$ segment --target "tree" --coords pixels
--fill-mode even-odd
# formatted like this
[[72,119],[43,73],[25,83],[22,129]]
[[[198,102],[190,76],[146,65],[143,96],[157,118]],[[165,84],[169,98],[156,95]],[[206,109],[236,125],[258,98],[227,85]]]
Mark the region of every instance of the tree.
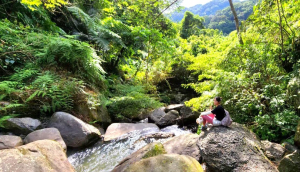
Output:
[[234,16],[235,23],[238,36],[239,42],[242,46],[243,45],[243,41],[240,33],[239,26],[239,22],[235,9],[233,5],[232,0],[228,0],[230,4],[231,9]]
[[184,17],[181,23],[182,25],[180,33],[180,36],[185,39],[186,39],[190,36],[197,33],[199,30],[204,28],[203,24],[204,20],[204,18],[194,14],[188,11],[186,11]]

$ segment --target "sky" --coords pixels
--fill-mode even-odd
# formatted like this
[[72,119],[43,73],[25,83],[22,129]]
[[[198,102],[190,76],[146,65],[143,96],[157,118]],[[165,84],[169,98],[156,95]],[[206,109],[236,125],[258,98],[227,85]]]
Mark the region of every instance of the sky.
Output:
[[211,1],[212,0],[183,0],[183,3],[182,1],[181,6],[187,7],[191,7],[196,5],[199,4],[205,4]]

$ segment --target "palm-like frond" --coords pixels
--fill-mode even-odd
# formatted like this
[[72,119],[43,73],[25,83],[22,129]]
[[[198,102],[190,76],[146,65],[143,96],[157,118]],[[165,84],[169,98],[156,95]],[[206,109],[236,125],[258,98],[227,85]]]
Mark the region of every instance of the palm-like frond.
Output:
[[100,20],[91,17],[79,8],[74,6],[66,8],[72,13],[72,14],[84,24],[88,31],[88,36],[89,40],[94,42],[104,50],[109,50],[109,45],[113,43],[123,46],[121,47],[126,47],[126,46],[122,40],[120,35],[107,28],[101,24]]

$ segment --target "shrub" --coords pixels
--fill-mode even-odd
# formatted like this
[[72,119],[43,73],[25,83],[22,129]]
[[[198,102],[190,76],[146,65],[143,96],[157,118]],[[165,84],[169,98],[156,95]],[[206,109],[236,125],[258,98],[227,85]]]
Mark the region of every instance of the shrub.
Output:
[[108,104],[108,110],[111,115],[116,119],[124,118],[135,119],[139,119],[139,114],[156,108],[162,106],[162,105],[159,101],[147,94],[146,93],[142,86],[137,86],[126,84],[123,85],[119,84],[114,87],[113,97],[110,100]]

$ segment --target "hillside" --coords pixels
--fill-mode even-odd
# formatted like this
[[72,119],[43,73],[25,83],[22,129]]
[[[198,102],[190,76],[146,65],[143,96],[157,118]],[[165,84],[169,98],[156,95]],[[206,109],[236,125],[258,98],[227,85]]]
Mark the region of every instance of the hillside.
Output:
[[[228,0],[213,0],[203,5],[201,4],[199,4],[189,8],[185,8],[181,11],[179,12],[175,12],[169,17],[172,21],[176,22],[180,22],[183,18],[186,11],[189,11],[200,16],[206,16],[213,15],[218,11],[230,6],[229,5]],[[233,0],[233,2],[240,2],[240,0]]]
[[[205,16],[204,15],[205,20],[205,24],[204,24],[206,28],[217,29],[221,31],[226,34],[228,34],[237,28],[235,28],[234,18],[230,7],[226,7],[225,9],[218,11],[217,11],[215,15]],[[252,14],[253,10],[253,6],[256,4],[257,0],[250,0],[246,1],[233,3],[238,16],[240,23],[245,20]]]

